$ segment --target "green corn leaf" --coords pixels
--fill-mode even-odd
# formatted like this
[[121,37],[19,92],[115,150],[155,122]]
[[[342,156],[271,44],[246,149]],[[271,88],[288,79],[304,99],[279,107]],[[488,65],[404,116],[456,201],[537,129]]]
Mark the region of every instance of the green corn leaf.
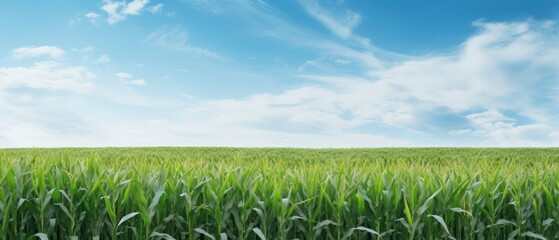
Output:
[[154,231],[150,236],[150,238],[155,237],[159,239],[172,240],[177,240],[171,236],[170,235],[165,233],[161,233]]
[[401,218],[397,219],[395,221],[399,222],[409,231],[407,232],[411,232],[411,230],[410,226],[406,220],[407,219]]
[[64,190],[60,189],[58,192],[62,194],[67,201],[71,202],[71,200],[68,194]]
[[196,228],[193,230],[201,234],[202,234],[207,237],[213,240],[215,240],[215,237],[209,233],[204,230],[200,228]]
[[261,240],[266,240],[266,238],[261,230],[257,227],[255,228],[252,229],[252,230],[260,239]]
[[422,216],[429,207],[434,198],[441,192],[442,188],[440,188],[436,191],[430,196],[418,210],[417,213]]
[[410,210],[408,203],[405,196],[403,198],[404,202],[405,212],[406,219],[409,227],[413,226],[413,217]]
[[49,228],[52,229],[54,228],[56,224],[56,220],[55,218],[51,218],[50,220],[49,218]]
[[118,186],[121,186],[129,184],[131,181],[131,179],[127,179],[129,180],[125,180],[119,183]]
[[157,206],[161,197],[165,192],[165,185],[162,185],[162,186],[156,193],[153,199],[152,200],[150,205],[148,209],[149,209],[149,218],[153,218],[153,217],[155,214],[155,209]]
[[40,240],[48,240],[48,238],[47,234],[43,233],[37,233],[32,236],[38,237]]
[[554,219],[550,218],[547,219],[542,222],[542,224],[544,227],[549,226],[555,221]]
[[22,199],[24,198],[20,199],[18,202],[16,210],[17,208],[19,211],[19,208],[28,200],[26,199]]
[[455,240],[455,239],[451,234],[446,224],[446,223],[442,217],[437,215],[427,215],[428,217],[432,217],[441,224],[445,231],[448,235],[449,238]]
[[457,213],[464,213],[469,215],[470,216],[474,216],[469,212],[468,211],[461,209],[463,208],[451,208],[450,210]]
[[257,208],[253,208],[253,209],[257,214],[258,216],[259,214],[260,218],[264,218],[264,213],[261,209]]
[[333,225],[338,226],[339,224],[333,221],[329,220],[325,220],[318,223],[314,228],[313,226],[313,230],[321,229],[322,228],[329,225]]
[[135,216],[139,214],[139,212],[132,212],[134,213],[130,213],[126,215],[121,219],[117,225],[118,228],[121,224],[122,224]]
[[344,240],[348,238],[356,231],[363,231],[367,232],[372,235],[381,237],[379,236],[381,235],[377,232],[369,228],[367,228],[362,226],[358,226],[360,227],[352,228],[343,236],[342,240]]
[[116,214],[114,210],[109,196],[105,196],[101,198],[104,199],[105,205],[105,207],[109,216],[112,220],[115,220],[116,218]]
[[488,225],[487,228],[490,228],[494,226],[498,226],[509,225],[517,226],[517,224],[511,221],[504,219],[500,219],[494,224]]
[[528,231],[523,233],[522,232],[521,236],[526,237],[534,238],[544,240],[548,240],[545,237],[539,234],[534,233],[530,231]]
[[55,204],[55,205],[60,207],[68,218],[73,220],[73,218],[71,214],[67,208],[63,204],[59,203]]
[[214,179],[210,178],[207,178],[209,179],[206,179],[203,181],[197,184],[194,188],[194,189],[198,189],[199,188],[210,181]]
[[[131,188],[132,190],[133,184],[129,184],[130,180],[129,180],[125,183],[127,184],[124,195],[122,199],[121,203],[125,205],[127,204],[130,198]],[[121,185],[123,184],[122,182]]]
[[289,217],[290,222],[291,221],[298,220],[307,220],[306,218],[299,216],[291,216],[293,217]]
[[517,238],[517,237],[520,233],[520,229],[515,229],[515,230],[509,233],[507,239],[509,240],[513,240]]

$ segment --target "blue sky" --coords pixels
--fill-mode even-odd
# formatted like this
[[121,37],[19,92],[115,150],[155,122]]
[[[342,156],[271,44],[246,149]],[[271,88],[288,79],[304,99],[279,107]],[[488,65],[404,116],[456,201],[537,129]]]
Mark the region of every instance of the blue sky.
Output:
[[554,0],[531,1],[525,0],[418,1],[296,0],[291,1],[243,0],[137,0],[53,1],[4,1],[0,10],[0,147],[121,146],[231,146],[346,147],[421,146],[557,146],[559,139],[559,3]]

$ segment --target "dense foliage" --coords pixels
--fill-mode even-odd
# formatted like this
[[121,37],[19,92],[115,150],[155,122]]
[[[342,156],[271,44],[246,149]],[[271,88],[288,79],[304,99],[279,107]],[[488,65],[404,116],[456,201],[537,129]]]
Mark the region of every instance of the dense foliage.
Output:
[[464,149],[442,148],[402,149],[346,149],[342,150],[201,148],[108,148],[100,149],[0,149],[0,239],[7,239],[168,239],[452,239],[550,239],[559,237],[559,149]]

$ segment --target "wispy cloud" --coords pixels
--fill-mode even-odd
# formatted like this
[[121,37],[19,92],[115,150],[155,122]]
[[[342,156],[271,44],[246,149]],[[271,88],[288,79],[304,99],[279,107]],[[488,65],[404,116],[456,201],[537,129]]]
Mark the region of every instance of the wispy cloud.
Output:
[[123,79],[129,79],[133,77],[131,74],[124,72],[120,72],[115,74],[118,78]]
[[161,4],[157,4],[155,5],[154,5],[148,8],[148,11],[152,13],[153,14],[161,13],[163,10],[163,6],[165,5]]
[[224,11],[232,5],[238,5],[243,4],[247,1],[242,0],[226,1],[202,0],[186,0],[183,2],[186,2],[200,9],[211,12],[215,14],[219,14],[224,13]]
[[342,12],[338,12],[337,8],[331,8],[336,10],[330,11],[326,9],[321,6],[319,0],[300,0],[299,3],[303,6],[310,16],[317,20],[327,28],[333,33],[339,37],[345,39],[349,38],[352,34],[353,29],[358,26],[361,22],[361,15],[357,13],[350,10],[346,10]]
[[53,46],[31,46],[27,47],[23,47],[15,49],[12,52],[12,57],[17,60],[27,58],[31,58],[43,56],[54,58],[58,58],[64,56],[65,52],[65,51],[57,47]]
[[212,1],[201,1],[191,0],[186,1],[208,11],[225,17],[236,16],[241,16],[248,24],[248,31],[259,37],[268,37],[282,40],[287,44],[308,49],[314,49],[322,55],[333,57],[344,58],[353,62],[354,64],[376,69],[383,68],[385,63],[378,57],[381,56],[391,59],[396,58],[400,60],[403,55],[389,52],[372,46],[367,39],[360,37],[351,35],[348,39],[341,39],[344,41],[349,41],[349,44],[339,42],[323,35],[313,29],[310,29],[297,23],[281,17],[284,13],[263,1],[253,1],[237,0],[224,2]]
[[309,70],[310,69],[317,69],[320,71],[327,71],[333,69],[339,70],[340,67],[347,66],[352,62],[350,61],[345,59],[330,57],[321,57],[314,59],[305,61],[305,63],[304,63],[298,67],[297,71],[301,73]]
[[146,85],[146,83],[144,79],[136,79],[129,81],[130,84],[135,85],[142,86]]
[[188,43],[188,34],[185,30],[180,27],[161,27],[148,35],[145,41],[161,47],[168,48],[174,50],[197,55],[203,56],[210,57],[222,60],[225,58],[217,53],[205,48],[194,46]]
[[103,54],[97,59],[97,63],[105,63],[110,61],[112,59],[108,56],[110,55],[104,54]]
[[98,26],[97,20],[98,22],[98,20],[101,16],[98,14],[93,12],[89,12],[84,15],[84,17],[88,19],[93,25]]
[[115,74],[117,78],[129,84],[133,85],[142,86],[146,85],[146,81],[143,79],[134,79],[133,75],[130,74],[125,72],[120,72]]

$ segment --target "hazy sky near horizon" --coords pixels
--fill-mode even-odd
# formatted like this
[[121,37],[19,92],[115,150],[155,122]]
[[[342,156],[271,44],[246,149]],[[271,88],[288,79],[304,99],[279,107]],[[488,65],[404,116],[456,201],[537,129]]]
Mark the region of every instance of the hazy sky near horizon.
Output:
[[129,146],[360,147],[409,146],[559,146],[559,1],[551,0],[467,0],[388,1],[328,0],[273,1],[269,0],[124,0],[62,1],[24,0],[1,2],[0,10],[0,147]]

